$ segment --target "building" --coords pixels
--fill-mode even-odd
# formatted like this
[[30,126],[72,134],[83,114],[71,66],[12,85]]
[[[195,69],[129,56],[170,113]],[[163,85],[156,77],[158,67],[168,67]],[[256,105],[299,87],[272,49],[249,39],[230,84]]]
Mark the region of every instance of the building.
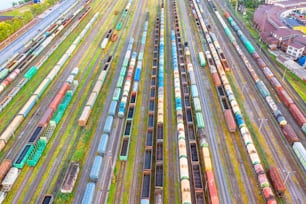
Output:
[[265,0],[265,4],[272,4],[280,2],[286,1],[288,0]]
[[[257,8],[254,14],[253,20],[255,27],[260,33],[260,37],[263,42],[267,44],[270,49],[273,50],[280,48],[292,58],[296,58],[296,56],[300,55],[301,49],[305,56],[306,50],[301,48],[300,46],[306,46],[306,37],[303,36],[305,32],[304,20],[304,15],[306,8],[306,1],[296,0],[291,0],[289,1],[281,1],[277,3],[273,4],[269,4],[261,5]],[[289,48],[289,43],[297,43]]]
[[293,58],[295,60],[302,56],[305,48],[305,46],[299,43],[295,42],[290,42],[288,45],[286,52],[286,54]]
[[11,20],[15,17],[13,16],[0,16],[0,22],[4,21]]

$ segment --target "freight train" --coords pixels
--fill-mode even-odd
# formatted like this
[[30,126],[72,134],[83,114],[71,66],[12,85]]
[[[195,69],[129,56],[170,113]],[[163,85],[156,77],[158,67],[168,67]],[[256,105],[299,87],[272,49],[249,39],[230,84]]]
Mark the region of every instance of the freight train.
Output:
[[[130,139],[132,131],[133,124],[133,120],[135,109],[137,108],[136,104],[139,84],[140,79],[143,60],[144,52],[146,41],[148,27],[149,13],[147,13],[141,38],[141,44],[140,51],[138,57],[136,67],[134,75],[134,68],[136,63],[136,59],[132,58],[135,52],[133,52],[132,57],[130,61],[129,67],[126,78],[121,101],[118,112],[118,117],[120,118],[124,117],[125,113],[125,107],[128,106],[128,112],[123,134],[123,142],[121,151],[120,156],[120,161],[126,161],[128,157]],[[133,82],[133,87],[129,95],[130,90],[129,90],[132,86]],[[125,146],[124,143],[129,143]],[[129,97],[129,102],[127,101]]]
[[117,40],[118,34],[114,31],[120,31],[123,25],[127,18],[126,18],[128,14],[132,1],[130,0],[127,4],[124,10],[123,11],[118,23],[117,24],[115,28],[116,29],[112,29],[108,30],[105,36],[101,42],[100,47],[101,45],[102,50],[105,50],[107,46],[109,41],[115,42]]
[[119,105],[118,117],[121,118],[123,118],[125,114],[126,106],[128,102],[128,99],[130,94],[130,90],[132,85],[132,81],[135,69],[137,57],[137,52],[133,51],[132,54],[132,56],[128,67],[126,76],[122,92],[122,96]]
[[[217,68],[217,72],[218,72],[224,87],[227,96],[230,102],[230,104],[234,113],[236,121],[238,125],[240,133],[242,138],[248,155],[256,174],[257,179],[260,186],[265,199],[268,204],[276,203],[275,197],[264,170],[262,165],[258,154],[250,133],[245,122],[235,96],[234,95],[230,84],[225,73],[223,66],[219,57],[216,50],[216,46],[214,46],[212,39],[209,34],[208,30],[201,15],[197,4],[195,0],[193,1],[194,6],[199,19],[199,23],[204,33],[211,52]],[[209,1],[211,5],[212,2]]]
[[149,203],[152,196],[151,191],[151,187],[154,182],[153,172],[152,172],[154,164],[153,157],[153,149],[156,132],[156,104],[157,92],[156,94],[157,86],[157,73],[158,59],[159,33],[159,29],[160,23],[158,15],[157,15],[155,23],[154,30],[155,30],[153,40],[154,44],[153,55],[153,62],[151,72],[150,94],[150,98],[148,102],[148,111],[147,113],[150,119],[149,118],[146,134],[145,150],[143,170],[142,185],[140,203]]
[[183,119],[182,100],[180,80],[178,66],[178,62],[176,40],[175,33],[173,29],[171,32],[172,58],[173,62],[174,85],[175,97],[176,117],[178,137],[179,155],[178,153],[179,159],[179,173],[180,177],[181,193],[182,203],[192,203],[191,199],[190,184],[189,168],[185,136],[185,128]]
[[[129,63],[129,60],[131,56],[134,40],[132,37],[129,41],[128,47],[124,58],[120,73],[119,79],[117,83],[109,109],[105,124],[103,129],[103,133],[101,137],[94,162],[91,168],[90,177],[90,181],[87,185],[85,192],[83,196],[82,203],[92,203],[94,199],[95,191],[96,187],[95,183],[98,181],[100,173],[103,163],[103,157],[105,156],[105,152],[108,145],[108,141],[111,134],[116,114],[116,110],[118,109],[119,100],[120,100],[121,91],[123,87],[123,82],[126,75],[127,67]],[[131,122],[129,127],[128,125],[129,132],[127,138],[129,139],[123,139],[120,156],[120,160],[126,161],[128,156],[128,150],[130,141],[129,140],[131,129]],[[146,21],[144,27],[145,30],[143,34],[143,42],[145,44],[148,25],[148,21]],[[140,73],[136,76],[135,74],[134,78],[135,82],[139,82],[140,78]],[[132,93],[137,94],[138,85],[134,85]],[[135,97],[129,107],[135,107],[136,99]],[[141,64],[138,64],[136,70],[137,68],[139,73],[141,69]],[[133,119],[133,113],[131,118],[127,118],[127,122]],[[127,127],[127,123],[125,125],[125,129],[123,134],[125,134]],[[135,55],[134,64],[136,63],[136,57]],[[132,94],[131,99],[132,101],[133,96],[136,96]],[[145,46],[143,43],[142,48],[143,46],[143,50]],[[132,73],[130,77],[133,77]],[[137,58],[142,59],[143,58]]]
[[[56,49],[66,38],[77,26],[80,22],[81,21],[76,21],[71,27],[64,35],[65,36],[61,37],[57,44],[51,48],[47,54],[37,63],[33,66],[25,73],[23,77],[18,83],[7,95],[0,103],[0,111],[2,111],[23,87],[26,83],[30,81],[32,78],[37,72],[42,65]],[[0,93],[2,89],[4,90],[13,80],[17,78],[18,77],[13,74],[19,69],[17,69],[13,72],[1,83],[0,88]],[[77,10],[79,11],[74,12],[73,16],[77,15],[82,9]],[[65,21],[63,25],[65,26],[67,25],[67,21]],[[6,82],[8,79],[9,83]],[[45,47],[47,46],[46,44]]]
[[[0,74],[0,79],[4,79],[0,85],[0,93],[16,79],[19,74],[23,72],[32,61],[45,49],[62,30],[81,12],[84,7],[83,6],[71,15],[66,18],[62,18],[53,24],[49,26],[46,32],[40,36],[38,36],[31,40],[19,54],[12,58],[6,63],[4,65],[1,69]],[[90,7],[85,10],[85,12],[81,15],[86,15],[89,11]]]
[[[229,100],[227,96],[226,95],[224,87],[221,82],[221,80],[218,74],[217,69],[207,45],[207,44],[204,38],[204,34],[203,33],[200,37],[201,42],[204,49],[206,58],[207,58],[208,64],[209,69],[212,76],[212,79],[216,88],[219,98],[220,102],[229,132],[234,133],[236,130],[236,124],[231,107],[229,104]],[[202,29],[199,20],[198,15],[195,9],[195,7],[192,1],[193,0],[190,0],[190,4],[193,14],[197,27],[198,32],[202,34]],[[220,49],[220,47],[216,37],[215,34],[210,31],[211,27],[206,19],[203,19],[205,24],[208,29],[208,33],[213,40],[213,44],[215,45],[217,49]],[[219,51],[219,57],[220,55],[222,65],[227,68],[228,72],[230,69],[222,51]]]
[[[190,185],[191,202],[200,203],[205,203],[205,182],[203,182],[200,159],[200,151],[199,146],[197,142],[196,132],[197,128],[204,128],[204,119],[202,114],[202,110],[199,98],[192,98],[190,89],[197,89],[193,68],[191,71],[190,55],[188,56],[190,53],[187,41],[184,46],[181,38],[179,18],[177,10],[177,5],[175,0],[173,0],[172,3],[173,22],[175,30],[175,34],[177,58],[177,63],[179,74],[181,89],[182,98],[175,98],[175,100],[178,104],[177,109],[178,113],[181,105],[183,121],[185,125],[185,139],[180,136],[178,139],[179,152],[185,152],[189,156],[188,161],[189,171],[190,179],[189,177]],[[186,52],[187,56],[185,58]]]
[[[214,176],[212,165],[212,163],[209,152],[208,142],[206,141],[206,137],[204,127],[203,128],[202,125],[198,125],[197,128],[197,135],[199,139],[200,144],[202,153],[202,156],[206,178],[208,185],[210,203],[217,204],[219,203],[219,200],[217,188]],[[195,78],[194,70],[193,66],[191,62],[191,57],[187,42],[186,44],[185,42],[185,52],[187,67],[190,83],[191,86],[193,86],[197,87],[197,84]],[[202,114],[202,109],[203,111],[200,101],[199,96],[192,96],[193,106],[193,108],[196,114]],[[199,116],[201,117],[196,117],[196,124],[201,124],[203,119],[203,126],[204,126],[204,121],[203,117]]]
[[159,39],[159,51],[158,68],[157,77],[158,75],[157,90],[157,117],[156,124],[157,122],[156,145],[156,152],[155,179],[156,179],[155,183],[155,187],[154,191],[155,191],[154,197],[155,203],[163,199],[163,177],[164,179],[163,173],[164,169],[163,162],[164,154],[163,156],[164,146],[164,140],[163,142],[164,136],[164,83],[165,77],[164,73],[165,63],[165,12],[164,5],[162,2],[160,10],[160,16]]
[[108,74],[108,69],[109,71],[112,60],[112,56],[109,56],[106,61],[106,62],[102,68],[100,73],[94,86],[90,94],[82,112],[78,120],[78,122],[79,126],[83,127],[86,126],[86,125],[91,113],[97,98],[101,90],[105,80]]
[[[256,51],[252,44],[246,37],[241,30],[237,24],[233,19],[228,12],[225,12],[224,15],[244,45],[249,53],[253,58],[257,64],[261,69],[266,77],[269,81],[279,97],[288,109],[291,114],[296,121],[298,125],[306,135],[306,119],[303,113],[294,102],[292,98],[291,98],[289,94],[274,75],[270,69]],[[227,36],[231,36],[230,39],[236,48],[237,43],[235,39],[232,35],[230,31],[223,21],[223,26],[226,30]],[[266,88],[261,82],[256,82],[256,86],[264,92]],[[271,95],[269,93],[261,94],[266,97]],[[215,13],[219,13],[216,10]],[[221,17],[219,14],[219,20]],[[283,126],[284,124],[279,123]],[[245,57],[244,61],[247,59]],[[257,78],[252,78],[255,80]],[[275,115],[276,118],[276,114]]]
[[[296,155],[303,167],[306,171],[306,152],[304,147],[299,141],[299,139],[289,123],[288,124],[284,116],[274,101],[269,91],[263,82],[258,76],[246,57],[242,51],[235,38],[227,25],[211,1],[210,0],[210,5],[211,5],[219,21],[223,27],[226,34],[236,50],[241,57],[257,87],[260,93],[265,100],[272,112],[275,118],[279,124],[283,133],[288,141],[293,147]],[[281,93],[281,99],[290,110],[290,107],[294,109],[293,111],[295,115],[299,118],[299,125],[303,125],[302,122],[306,119],[303,115],[298,109],[291,98],[287,93],[278,80],[274,76],[270,69],[268,68],[260,57],[256,52],[254,47],[252,45],[247,39],[233,19],[230,17],[229,13],[225,12],[224,15],[226,19],[228,19],[229,23],[233,28],[237,32],[238,36],[246,47],[248,51],[263,70],[264,74],[269,80],[272,83],[273,87],[277,89],[277,92]],[[297,144],[294,146],[295,142]],[[299,147],[295,149],[294,147]]]
[[0,151],[2,151],[8,141],[14,133],[18,128],[22,122],[28,115],[29,113],[50,84],[54,79],[58,73],[79,43],[84,36],[91,27],[96,20],[99,14],[100,13],[96,13],[89,23],[87,25],[65,53],[57,63],[55,66],[41,83],[26,103],[7,126],[0,136]]

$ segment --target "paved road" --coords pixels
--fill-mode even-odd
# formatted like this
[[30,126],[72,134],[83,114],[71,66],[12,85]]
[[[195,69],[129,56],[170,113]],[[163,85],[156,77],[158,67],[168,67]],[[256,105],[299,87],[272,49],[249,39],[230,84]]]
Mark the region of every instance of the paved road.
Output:
[[17,39],[0,52],[0,62],[1,66],[4,63],[11,57],[16,53],[21,50],[26,43],[36,36],[48,26],[52,24],[55,20],[59,18],[61,14],[68,10],[75,2],[75,0],[65,0],[54,6],[51,11],[49,10],[39,16],[35,17],[40,19],[41,20],[37,23]]

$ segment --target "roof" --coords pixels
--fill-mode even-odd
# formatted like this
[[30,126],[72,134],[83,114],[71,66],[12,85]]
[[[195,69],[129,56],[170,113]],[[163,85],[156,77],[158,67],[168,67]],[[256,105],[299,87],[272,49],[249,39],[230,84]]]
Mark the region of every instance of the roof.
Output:
[[282,21],[284,21],[284,23],[288,25],[288,26],[292,28],[293,27],[297,26],[301,26],[302,24],[297,21],[296,19],[292,18],[286,18]]
[[0,22],[3,21],[9,20],[15,17],[13,16],[0,16]]
[[277,6],[279,6],[285,8],[298,6],[302,6],[305,5],[306,7],[306,2],[302,0],[287,0],[289,1],[278,2],[274,4]]
[[[285,2],[277,3],[273,5],[269,4],[264,4],[259,6],[254,13],[253,20],[261,32],[262,31],[267,32],[271,32],[277,29],[282,28],[287,28],[280,16],[281,16],[281,14],[289,10],[290,9],[294,9],[298,7],[306,6],[306,2],[303,3],[299,6],[298,6],[301,1],[302,0],[290,0],[290,2]],[[287,25],[288,23],[290,27],[299,25],[302,23],[300,23],[296,20],[287,18],[290,20],[286,19]],[[286,7],[283,6],[282,3],[286,4]],[[300,31],[297,32],[301,33]]]
[[301,49],[305,47],[305,46],[297,42],[291,42],[290,41],[289,46],[293,47],[297,49]]
[[302,44],[306,46],[306,35],[305,37],[301,36],[297,36],[299,37],[294,38],[294,41],[299,42],[301,44]]
[[292,30],[288,28],[280,28],[274,31],[272,31],[273,33],[274,34],[280,37],[284,37],[289,36],[292,34]]

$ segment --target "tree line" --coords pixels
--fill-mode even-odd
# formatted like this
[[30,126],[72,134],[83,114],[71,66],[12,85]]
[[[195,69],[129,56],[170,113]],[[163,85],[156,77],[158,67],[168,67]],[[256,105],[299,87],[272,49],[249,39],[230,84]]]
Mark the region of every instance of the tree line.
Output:
[[[4,40],[23,26],[29,22],[36,16],[40,14],[48,8],[58,2],[60,0],[44,0],[44,2],[42,3],[29,5],[30,9],[30,10],[23,12],[18,12],[17,16],[16,14],[13,19],[1,22],[0,23],[0,42]],[[22,4],[27,2],[32,0],[25,0],[21,2],[23,3]]]

